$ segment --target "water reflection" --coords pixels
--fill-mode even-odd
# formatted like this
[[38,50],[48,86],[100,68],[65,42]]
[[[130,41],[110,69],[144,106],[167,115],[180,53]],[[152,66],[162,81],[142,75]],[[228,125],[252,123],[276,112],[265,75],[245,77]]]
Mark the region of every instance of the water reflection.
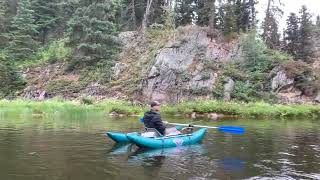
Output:
[[177,179],[175,178],[190,179],[192,177],[203,178],[205,179],[214,177],[218,177],[222,179],[237,177],[233,175],[244,174],[246,165],[245,161],[239,158],[235,157],[209,157],[210,152],[207,146],[203,144],[196,144],[198,145],[185,146],[173,148],[157,149],[142,149],[140,148],[128,154],[128,164],[134,166],[138,166],[143,167],[145,173],[149,174],[156,174],[159,178],[164,176],[168,179]]
[[175,147],[171,148],[157,149],[146,149],[140,148],[136,151],[133,153],[131,155],[132,158],[141,158],[150,157],[161,156],[168,157],[181,156],[189,154],[197,154],[199,155],[204,153],[205,151],[205,149],[203,145],[201,144],[195,144],[197,145],[185,146]]
[[235,158],[229,157],[227,158],[223,158],[219,163],[219,167],[225,170],[226,171],[244,171],[245,169],[245,161],[238,158]]
[[175,179],[175,177],[181,177],[186,174],[190,173],[190,169],[195,168],[191,166],[193,166],[194,162],[198,162],[199,157],[203,157],[203,155],[206,151],[203,144],[196,144],[198,145],[185,146],[172,148],[156,149],[144,149],[140,148],[130,153],[127,160],[129,165],[143,167],[143,170],[146,175],[152,177],[162,177],[165,179]]
[[110,154],[121,154],[130,153],[133,147],[133,144],[129,143],[116,143],[118,144],[114,144],[114,145],[110,151]]

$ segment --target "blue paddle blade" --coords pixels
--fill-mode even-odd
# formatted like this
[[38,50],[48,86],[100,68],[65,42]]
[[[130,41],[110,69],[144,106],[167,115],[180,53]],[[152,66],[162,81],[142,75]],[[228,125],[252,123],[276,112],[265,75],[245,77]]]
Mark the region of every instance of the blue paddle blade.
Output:
[[234,158],[224,158],[224,159],[220,161],[222,168],[224,168],[224,170],[235,171],[243,171],[245,167],[245,162],[242,160]]
[[222,132],[225,132],[234,134],[238,134],[240,135],[245,133],[245,128],[241,127],[231,126],[222,126],[218,127],[218,130]]
[[141,117],[140,120],[141,123],[144,123],[144,117]]

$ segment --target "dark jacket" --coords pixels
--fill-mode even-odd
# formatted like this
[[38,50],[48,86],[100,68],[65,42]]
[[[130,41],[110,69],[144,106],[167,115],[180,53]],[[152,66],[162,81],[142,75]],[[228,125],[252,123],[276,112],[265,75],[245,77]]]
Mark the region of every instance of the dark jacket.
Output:
[[165,126],[162,121],[159,113],[157,112],[151,111],[144,113],[144,121],[145,127],[150,128],[154,128],[158,131],[163,135],[164,135],[166,127]]

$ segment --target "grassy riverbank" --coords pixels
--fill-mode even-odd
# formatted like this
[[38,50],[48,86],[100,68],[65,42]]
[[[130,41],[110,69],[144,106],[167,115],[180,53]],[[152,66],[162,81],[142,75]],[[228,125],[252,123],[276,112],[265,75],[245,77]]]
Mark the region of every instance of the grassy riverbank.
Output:
[[255,117],[302,117],[306,116],[315,118],[320,117],[320,105],[310,105],[306,104],[302,105],[291,105],[271,104],[263,102],[254,102],[250,103],[232,102],[208,101],[201,101],[197,102],[187,102],[178,104],[174,106],[169,106],[164,108],[163,111],[169,114],[174,114],[178,113],[183,114],[190,114],[194,112],[201,114],[206,113],[219,113],[229,115],[234,115],[246,117],[246,116]]
[[0,110],[5,111],[29,111],[34,114],[52,114],[57,112],[62,113],[66,112],[71,112],[76,113],[93,111],[109,113],[116,112],[114,113],[125,115],[138,115],[142,113],[148,109],[140,106],[134,106],[127,102],[123,101],[106,101],[97,103],[91,102],[90,103],[81,101],[65,101],[56,99],[43,101],[38,101],[24,100],[18,99],[20,100],[11,100],[13,101],[5,100],[0,100]]
[[[174,115],[178,114],[185,115],[190,115],[194,112],[198,114],[212,113],[216,113],[228,115],[234,115],[244,117],[297,117],[320,118],[320,105],[310,105],[306,104],[302,105],[290,105],[270,104],[262,102],[247,103],[235,102],[205,101],[198,101],[194,102],[184,102],[174,105],[162,105],[162,113],[165,115]],[[96,111],[108,113],[112,113],[131,116],[132,115],[141,115],[148,110],[148,106],[142,106],[132,105],[131,103],[123,101],[106,101],[94,103],[94,102],[88,104],[78,101],[71,101],[53,100],[41,101],[19,100],[7,101],[9,100],[0,100],[0,109],[3,111],[25,111],[27,110],[34,114],[50,114],[58,112],[75,112]]]

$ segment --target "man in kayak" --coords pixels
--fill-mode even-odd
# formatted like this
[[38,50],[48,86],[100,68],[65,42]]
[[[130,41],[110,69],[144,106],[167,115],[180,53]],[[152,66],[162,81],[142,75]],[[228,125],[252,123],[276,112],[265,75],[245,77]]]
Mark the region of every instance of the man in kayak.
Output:
[[154,128],[162,135],[175,135],[180,134],[182,133],[175,128],[168,128],[164,125],[169,122],[163,121],[161,119],[160,113],[161,105],[158,101],[154,101],[150,103],[150,111],[146,112],[144,115],[144,123],[145,127],[150,128]]

